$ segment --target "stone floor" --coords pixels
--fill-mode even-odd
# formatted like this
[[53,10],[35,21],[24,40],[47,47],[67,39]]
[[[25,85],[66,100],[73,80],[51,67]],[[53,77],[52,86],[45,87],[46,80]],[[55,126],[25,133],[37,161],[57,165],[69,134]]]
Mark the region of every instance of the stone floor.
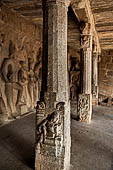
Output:
[[92,120],[92,123],[90,124],[81,123],[76,121],[72,120],[72,157],[71,161],[73,169],[74,170],[113,170],[113,108],[101,107],[99,106],[98,108],[94,108]]
[[25,117],[16,120],[2,127],[0,127],[0,170],[29,170],[33,169],[34,161],[34,153],[35,129],[35,114],[32,114]]
[[[87,124],[78,122],[74,120],[72,120],[72,156],[71,162],[72,166],[71,170],[113,170],[113,108],[101,107],[99,106],[98,108],[94,108],[93,119],[91,124]],[[31,170],[33,169],[34,161],[34,143],[35,139],[34,136],[35,114],[32,114],[27,116],[10,123],[2,127],[0,127],[0,170]]]

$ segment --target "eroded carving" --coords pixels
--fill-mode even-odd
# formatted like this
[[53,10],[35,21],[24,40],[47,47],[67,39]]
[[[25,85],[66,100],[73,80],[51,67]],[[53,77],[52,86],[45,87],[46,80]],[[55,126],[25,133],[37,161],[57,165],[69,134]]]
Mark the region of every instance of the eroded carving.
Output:
[[91,27],[90,23],[85,22],[81,22],[80,25],[80,30],[83,35],[87,35],[90,34],[90,27]]
[[81,34],[82,32],[81,37],[81,49],[85,49],[90,48],[90,37],[91,39],[90,34],[90,26],[91,28],[90,23],[81,22],[80,26]]
[[30,108],[29,103],[30,103],[28,95],[28,70],[27,63],[24,61],[19,61],[20,67],[18,71],[18,79],[19,85],[20,83],[23,88],[22,99],[23,104],[26,104],[28,108],[29,106]]
[[72,100],[76,99],[74,100],[77,100],[78,91],[80,82],[80,63],[78,58],[70,56],[72,57],[70,57],[71,63],[69,75],[70,77],[70,99]]
[[90,48],[90,36],[88,35],[81,35],[81,49],[85,49]]
[[38,101],[37,104],[37,110],[44,110],[45,108],[45,103],[43,102]]
[[92,94],[95,96],[97,96],[98,92],[98,86],[94,85],[92,85]]
[[81,94],[79,95],[78,106],[78,112],[80,120],[80,121],[87,122],[89,121],[89,117],[90,105],[90,95],[88,94]]
[[39,48],[39,52],[38,57],[37,55],[38,60],[35,65],[34,67],[34,71],[35,83],[35,88],[38,93],[36,93],[35,97],[36,99],[34,100],[39,101],[40,97],[41,86],[42,82],[42,50],[43,49]]
[[[5,87],[6,85],[5,92],[7,99],[7,107],[9,115],[9,117],[15,116],[16,110],[16,106],[17,106],[21,103],[21,99],[23,90],[22,86],[17,82],[16,77],[17,70],[16,69],[15,64],[17,65],[15,61],[15,47],[11,40],[9,44],[9,58],[5,58],[2,64],[1,70],[3,79],[5,82]],[[17,97],[16,102],[14,105],[13,96],[13,89],[17,90]]]
[[[37,36],[35,37],[32,33],[30,37],[29,35],[28,37],[27,31],[25,34],[22,30],[26,27],[25,24],[19,25],[21,26],[17,28],[20,28],[20,32],[18,32],[19,30],[13,30],[13,27],[7,27],[3,22],[4,15],[0,12],[0,26],[1,24],[0,33],[0,92],[0,102],[3,104],[0,104],[0,118],[3,117],[1,113],[5,114],[6,113],[10,119],[13,119],[30,111],[33,110],[36,105],[36,101],[39,100],[39,94],[38,92],[40,88],[36,87],[42,82],[39,83],[39,75],[37,82],[36,76],[37,68],[36,70],[30,68],[28,58],[33,58],[33,64],[35,67],[36,63],[39,63],[39,57],[41,58],[42,57],[40,52],[41,50],[41,44]],[[34,84],[32,84],[32,78],[34,79]],[[33,29],[32,25],[30,29]],[[37,30],[33,30],[34,33]],[[36,36],[37,34],[39,32],[36,32]],[[34,92],[34,96],[32,95]],[[34,73],[33,78],[32,76]],[[33,93],[31,92],[34,91]]]
[[5,35],[2,33],[0,35],[0,53],[2,50],[2,48],[4,44]]
[[[37,54],[41,55],[39,51],[38,53],[39,47],[38,48],[35,52],[35,56],[32,52],[32,49],[28,56],[29,49],[30,49],[34,48],[29,48],[30,44],[25,42],[29,40],[24,35],[23,38],[14,42],[11,40],[9,40],[9,48],[7,52],[8,57],[7,58],[3,58],[1,66],[1,74],[0,76],[2,84],[1,89],[2,93],[1,95],[5,104],[7,114],[8,113],[8,118],[12,119],[16,117],[21,114],[24,114],[24,112],[28,112],[29,110],[34,109],[37,100],[39,100],[39,96],[38,96],[40,88],[36,86],[41,86],[41,80],[37,84],[37,78],[39,80],[39,72],[41,68],[37,70],[35,66],[39,59],[40,60],[41,60]],[[0,47],[1,49],[3,45],[4,47],[4,33],[1,33],[0,43]],[[31,58],[33,58],[32,62]],[[41,65],[41,61],[40,61],[40,65]],[[41,75],[40,78],[41,79]]]
[[35,105],[35,97],[34,97],[36,92],[35,89],[35,83],[34,70],[33,72],[34,67],[34,63],[32,59],[30,58],[28,58],[29,69],[28,76],[28,92],[30,97],[31,103],[31,108],[33,109]]
[[71,76],[70,89],[70,96],[71,100],[77,99],[75,100],[77,100],[78,91],[79,85],[80,78],[79,80],[80,76],[80,73],[76,74],[78,73],[72,73],[71,71]]
[[[40,144],[41,147],[46,143],[48,139],[54,139],[59,137],[64,134],[63,133],[62,130],[61,125],[63,122],[64,107],[64,103],[62,102],[61,102],[56,105],[56,109],[40,122],[37,126],[37,143]],[[37,108],[38,113],[37,111],[37,117],[39,113],[40,116],[43,109],[44,112],[45,106],[44,102],[38,102],[37,104],[38,110]]]

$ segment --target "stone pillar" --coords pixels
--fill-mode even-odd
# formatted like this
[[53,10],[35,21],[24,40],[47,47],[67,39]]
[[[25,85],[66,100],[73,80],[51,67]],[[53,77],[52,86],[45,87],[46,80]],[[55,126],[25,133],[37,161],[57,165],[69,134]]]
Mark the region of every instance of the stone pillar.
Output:
[[43,38],[44,36],[43,45],[43,64],[42,69],[43,67],[42,85],[41,100],[37,104],[37,109],[36,113],[37,117],[36,122],[36,136],[35,159],[35,170],[69,170],[70,164],[70,148],[71,144],[70,131],[70,107],[68,91],[68,81],[67,58],[67,13],[68,7],[65,1],[67,2],[67,0],[48,0],[43,2],[44,14],[43,12],[44,25]]
[[92,88],[92,104],[94,105],[98,105],[98,55],[97,46],[98,45],[94,44],[93,55],[92,60],[93,58],[92,62],[93,66],[92,65],[93,71],[92,70],[93,75]]
[[78,112],[79,118],[81,122],[85,122],[89,123],[91,122],[92,108],[92,76],[92,36],[91,32],[90,25],[89,23],[82,23],[81,28],[82,33],[81,36],[81,60],[82,68],[81,72],[82,76],[81,83],[81,94],[79,94],[78,101]]

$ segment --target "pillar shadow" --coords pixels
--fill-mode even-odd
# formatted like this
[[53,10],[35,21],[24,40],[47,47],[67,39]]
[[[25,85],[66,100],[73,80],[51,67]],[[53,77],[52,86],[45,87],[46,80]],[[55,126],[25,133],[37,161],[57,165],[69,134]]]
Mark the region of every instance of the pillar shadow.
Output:
[[77,114],[77,116],[73,114],[71,114],[71,119],[78,121],[80,120],[79,116]]

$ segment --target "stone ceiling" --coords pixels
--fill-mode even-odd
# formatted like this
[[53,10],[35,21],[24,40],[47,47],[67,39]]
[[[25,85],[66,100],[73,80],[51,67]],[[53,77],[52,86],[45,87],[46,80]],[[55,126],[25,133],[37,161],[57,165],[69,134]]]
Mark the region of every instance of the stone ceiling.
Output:
[[[113,0],[90,0],[91,2],[91,6],[94,16],[96,25],[96,29],[98,33],[99,37],[100,44],[102,49],[113,49]],[[12,10],[14,10],[18,13],[25,17],[26,17],[26,19],[30,20],[34,23],[42,26],[43,21],[42,14],[42,9],[41,0],[1,0],[1,3],[5,5]]]
[[27,19],[38,25],[42,25],[43,21],[42,16],[42,1],[40,0],[1,0],[1,3],[5,5],[12,10],[14,10],[19,14],[25,17],[27,18],[25,19]]
[[106,49],[113,49],[113,0],[91,0],[91,5],[95,20],[96,24],[96,29],[98,33],[99,37],[99,41],[100,41],[101,48]]

